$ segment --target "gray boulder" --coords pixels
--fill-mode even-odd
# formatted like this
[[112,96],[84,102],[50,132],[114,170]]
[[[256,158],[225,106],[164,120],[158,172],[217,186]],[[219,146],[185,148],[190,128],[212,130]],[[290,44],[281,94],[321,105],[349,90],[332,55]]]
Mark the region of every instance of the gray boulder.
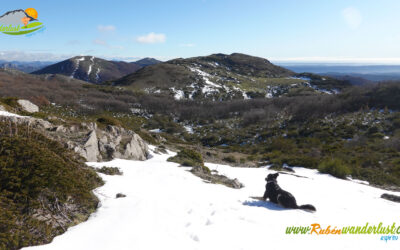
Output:
[[93,162],[98,161],[99,155],[100,155],[97,136],[95,130],[92,130],[88,135],[88,137],[84,145],[83,144],[83,148],[78,148],[78,153],[88,161],[92,161]]
[[123,158],[126,159],[146,160],[148,156],[148,146],[140,136],[136,134],[134,134],[129,142],[126,144],[124,153],[123,154]]
[[20,106],[21,106],[24,111],[31,113],[39,112],[39,107],[31,102],[27,100],[22,100],[22,99],[17,101]]

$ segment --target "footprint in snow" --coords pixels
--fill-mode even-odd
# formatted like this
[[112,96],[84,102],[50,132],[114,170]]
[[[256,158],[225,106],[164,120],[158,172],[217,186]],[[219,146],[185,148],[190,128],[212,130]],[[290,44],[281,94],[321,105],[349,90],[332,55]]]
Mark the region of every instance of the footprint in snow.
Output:
[[200,241],[198,236],[196,235],[191,235],[191,237],[194,241],[199,242]]

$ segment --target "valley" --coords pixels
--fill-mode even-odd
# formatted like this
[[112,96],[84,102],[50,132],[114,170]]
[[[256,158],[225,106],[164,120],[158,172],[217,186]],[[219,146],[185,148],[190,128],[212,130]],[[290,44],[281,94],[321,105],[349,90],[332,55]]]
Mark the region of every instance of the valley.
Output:
[[[230,55],[218,54],[156,63],[152,60],[132,73],[119,71],[121,78],[106,80],[106,65],[112,65],[110,71],[114,72],[118,64],[91,56],[78,57],[48,66],[42,71],[29,74],[13,69],[0,69],[0,104],[3,110],[1,129],[3,140],[29,140],[31,129],[75,157],[77,166],[92,174],[92,169],[86,169],[82,164],[86,161],[100,161],[89,166],[122,167],[123,177],[110,177],[99,174],[106,181],[104,192],[109,192],[107,181],[113,182],[114,178],[125,178],[130,183],[130,169],[123,164],[148,168],[155,161],[161,166],[166,164],[183,179],[188,178],[207,194],[206,188],[243,190],[241,195],[232,194],[232,199],[240,199],[232,208],[262,212],[281,209],[262,205],[247,198],[262,195],[264,174],[275,172],[291,176],[305,175],[312,179],[326,178],[359,191],[360,182],[374,194],[369,198],[389,211],[397,206],[393,201],[384,201],[378,194],[389,193],[397,196],[400,189],[400,115],[399,110],[400,84],[393,82],[355,86],[346,81],[310,73],[296,73],[273,64],[262,58],[235,53]],[[25,209],[3,208],[21,214],[8,224],[13,225],[28,217],[32,226],[38,224],[39,235],[19,229],[18,243],[9,238],[0,243],[9,245],[11,249],[50,242],[56,235],[67,232],[53,241],[61,248],[77,241],[68,241],[69,234],[74,236],[75,224],[86,220],[93,209],[68,211],[67,219],[54,219],[50,227],[44,226],[42,218],[37,216],[37,201],[55,194],[58,202],[48,198],[49,207],[69,207],[68,198],[57,197],[57,191],[51,188],[37,188],[37,193],[28,194]],[[206,231],[196,229],[189,238],[181,239],[190,248],[208,249],[214,241]],[[135,195],[128,186],[120,186],[105,197],[101,187],[94,192],[104,207],[120,201],[112,197],[116,191],[129,196],[124,199],[134,202]],[[323,213],[309,217],[327,220],[323,215],[332,212],[320,196],[323,189],[319,188],[322,181],[311,185],[315,196],[307,195],[323,208]],[[101,207],[90,219],[76,228],[84,228],[99,221],[96,216],[104,217],[103,213],[115,213],[115,208],[108,210]],[[22,185],[16,189],[8,184],[2,188],[4,201],[10,199],[11,192],[26,194]],[[100,184],[100,180],[93,179],[91,184],[84,183],[86,193]],[[19,103],[30,103],[38,108],[29,111]],[[40,211],[45,218],[57,210]],[[186,156],[172,160],[174,152]],[[345,209],[357,210],[356,206],[348,204]],[[153,204],[158,214],[162,206]],[[31,176],[42,180],[39,172]],[[258,172],[248,179],[246,173]],[[161,169],[148,170],[155,175]],[[296,217],[298,212],[286,211]],[[260,247],[256,239],[248,238]],[[159,238],[164,230],[155,233]],[[151,177],[143,177],[151,184]],[[129,205],[123,209],[137,209]],[[340,192],[333,187],[329,192]],[[57,248],[51,244],[44,247]],[[142,202],[149,202],[142,196]],[[58,220],[61,226],[54,225]],[[63,183],[66,179],[56,180]],[[245,204],[256,204],[249,207]]]

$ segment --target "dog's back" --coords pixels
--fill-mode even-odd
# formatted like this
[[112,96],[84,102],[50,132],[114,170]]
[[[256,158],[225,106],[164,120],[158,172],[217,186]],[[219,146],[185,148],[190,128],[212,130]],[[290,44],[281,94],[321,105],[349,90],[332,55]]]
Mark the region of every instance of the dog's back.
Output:
[[291,193],[284,190],[278,185],[277,180],[279,173],[275,173],[277,174],[269,174],[266,179],[267,183],[266,186],[266,190],[263,196],[264,200],[268,199],[272,202],[279,204],[284,207],[287,208],[296,208],[305,209],[309,210],[316,211],[316,208],[312,205],[308,204],[306,205],[298,206],[295,198]]

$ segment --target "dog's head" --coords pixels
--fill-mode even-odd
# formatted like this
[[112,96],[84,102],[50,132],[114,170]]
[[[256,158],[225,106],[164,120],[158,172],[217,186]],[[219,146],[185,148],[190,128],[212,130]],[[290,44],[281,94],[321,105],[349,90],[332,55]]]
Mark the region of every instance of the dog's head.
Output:
[[276,180],[279,175],[279,173],[274,173],[276,174],[268,174],[268,175],[265,179],[267,182],[276,181]]

